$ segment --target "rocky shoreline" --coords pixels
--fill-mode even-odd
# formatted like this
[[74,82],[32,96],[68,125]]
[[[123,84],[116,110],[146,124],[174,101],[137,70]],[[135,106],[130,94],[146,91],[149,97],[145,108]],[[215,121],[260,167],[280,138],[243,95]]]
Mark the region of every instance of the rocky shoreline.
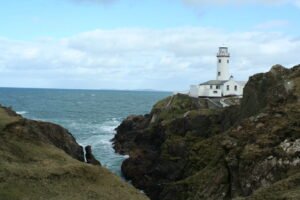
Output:
[[153,200],[187,200],[210,199],[300,199],[300,65],[288,69],[276,64],[269,72],[257,74],[250,78],[244,90],[244,96],[240,105],[231,106],[226,108],[211,108],[207,99],[197,99],[182,95],[176,95],[165,99],[157,103],[149,114],[142,116],[130,116],[122,122],[113,141],[116,152],[130,155],[122,164],[122,171],[125,177],[137,188],[143,190]]
[[[183,95],[175,95],[162,100],[155,104],[152,110],[149,114],[141,116],[130,116],[121,123],[113,140],[116,152],[130,156],[123,162],[121,169],[125,178],[129,180],[137,189],[126,183],[103,167],[99,161],[95,159],[90,146],[85,147],[85,152],[69,131],[56,124],[26,119],[9,109],[0,105],[0,199],[7,200],[32,199],[61,199],[66,200],[97,199],[114,200],[118,199],[127,200],[145,200],[149,197],[153,200],[244,199],[284,199],[293,200],[300,199],[300,65],[289,69],[276,65],[268,72],[255,75],[251,77],[245,88],[244,97],[239,104],[224,108],[215,105],[207,99],[193,98]],[[148,196],[143,195],[139,190],[143,190]]]

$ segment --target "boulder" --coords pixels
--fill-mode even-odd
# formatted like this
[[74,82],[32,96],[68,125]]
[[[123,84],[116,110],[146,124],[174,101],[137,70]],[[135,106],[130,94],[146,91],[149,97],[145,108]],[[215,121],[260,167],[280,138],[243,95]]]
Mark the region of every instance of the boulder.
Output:
[[86,162],[90,164],[97,165],[101,166],[101,163],[96,159],[92,153],[92,147],[89,145],[85,147],[85,152]]

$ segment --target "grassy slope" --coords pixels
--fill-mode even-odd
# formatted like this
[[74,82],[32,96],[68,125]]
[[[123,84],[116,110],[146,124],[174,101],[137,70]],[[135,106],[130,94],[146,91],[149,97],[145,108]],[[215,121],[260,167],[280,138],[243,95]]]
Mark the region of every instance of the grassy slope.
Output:
[[[268,187],[262,188],[257,191],[251,196],[247,198],[244,199],[249,200],[268,200],[272,199],[277,200],[299,200],[300,198],[300,172],[299,172],[287,178],[277,182],[274,184]],[[243,198],[239,199],[242,200],[242,199]]]
[[21,117],[14,116],[10,116],[8,112],[7,114],[7,111],[2,108],[0,108],[0,130],[1,130],[7,125],[14,122],[18,121],[20,118]]
[[71,200],[94,199],[113,200],[118,199],[127,200],[143,200],[147,198],[138,191],[128,184],[123,182],[120,178],[114,175],[106,169],[81,162],[72,158],[63,151],[51,145],[38,142],[32,142],[18,138],[13,133],[2,131],[5,126],[22,118],[21,117],[11,116],[2,108],[0,108],[0,175],[0,200],[28,199],[32,200],[37,199],[56,199]]

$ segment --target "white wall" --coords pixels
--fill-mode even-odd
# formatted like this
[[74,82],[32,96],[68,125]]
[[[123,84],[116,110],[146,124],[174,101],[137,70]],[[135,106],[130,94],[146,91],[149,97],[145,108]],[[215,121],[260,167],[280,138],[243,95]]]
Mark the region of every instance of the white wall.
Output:
[[222,92],[219,88],[218,90],[210,90],[209,93],[209,97],[221,97],[222,96]]
[[212,89],[211,90],[210,85],[200,85],[199,88],[199,96],[210,97],[221,97],[222,93],[222,89],[221,87],[218,89],[217,90],[216,85],[212,85]]
[[[242,86],[238,83],[235,81],[231,79],[232,80],[230,80],[225,83],[224,82],[223,92],[223,96],[235,95],[239,95],[237,96],[243,95],[243,90],[244,86]],[[237,90],[235,90],[235,86],[237,86]],[[228,87],[229,89],[229,90],[227,89]]]
[[191,85],[190,87],[189,96],[194,97],[198,97],[199,96],[198,93],[198,85]]
[[209,94],[209,87],[206,86],[208,85],[199,85],[199,91],[198,96],[208,96]]
[[[229,61],[229,57],[217,57],[217,73],[216,80],[229,80],[230,78],[229,67],[229,63],[226,63]],[[220,71],[220,75],[218,74]],[[220,59],[221,63],[219,61]]]
[[[210,85],[191,85],[190,87],[189,96],[194,97],[219,97],[232,95],[236,95],[240,96],[243,95],[243,91],[244,85],[241,85],[232,79],[230,80],[223,84],[225,85],[220,85],[218,89],[216,85],[212,85],[212,89],[211,90]],[[235,90],[235,86],[237,86],[237,90]],[[229,88],[229,90],[227,90],[227,85]]]

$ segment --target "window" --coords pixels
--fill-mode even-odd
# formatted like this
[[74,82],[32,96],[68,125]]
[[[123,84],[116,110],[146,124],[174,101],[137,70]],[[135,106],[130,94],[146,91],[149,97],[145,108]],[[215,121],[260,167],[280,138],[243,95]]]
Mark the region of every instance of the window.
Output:
[[220,86],[218,85],[217,84],[216,89],[220,89]]
[[237,86],[236,84],[234,88],[235,90],[236,92],[237,90]]
[[210,89],[213,89],[213,87],[214,86],[210,85]]
[[218,72],[218,76],[221,76],[221,72]]
[[219,59],[219,63],[221,63],[221,59]]
[[229,91],[230,87],[231,86],[227,85],[227,91]]
[[212,92],[215,94],[216,94],[219,92],[217,91]]
[[227,60],[227,63],[229,63],[229,60]]

